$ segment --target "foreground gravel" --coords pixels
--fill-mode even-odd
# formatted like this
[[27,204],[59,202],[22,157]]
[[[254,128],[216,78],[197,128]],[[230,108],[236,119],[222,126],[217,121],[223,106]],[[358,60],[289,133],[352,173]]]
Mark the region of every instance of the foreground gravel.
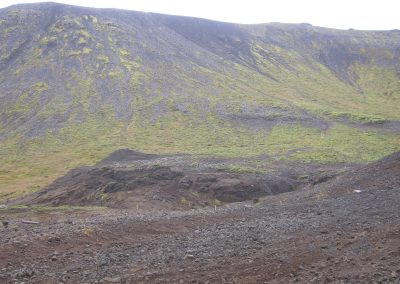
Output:
[[[293,282],[314,283],[328,282],[345,283],[399,283],[400,268],[400,187],[358,192],[350,191],[338,195],[312,190],[308,190],[267,197],[255,204],[250,202],[232,204],[226,207],[176,212],[137,212],[130,210],[118,210],[98,209],[91,211],[61,212],[39,212],[3,213],[2,218],[10,223],[0,230],[0,283],[237,283],[289,283]],[[26,224],[21,221],[27,219],[41,222],[38,224]]]

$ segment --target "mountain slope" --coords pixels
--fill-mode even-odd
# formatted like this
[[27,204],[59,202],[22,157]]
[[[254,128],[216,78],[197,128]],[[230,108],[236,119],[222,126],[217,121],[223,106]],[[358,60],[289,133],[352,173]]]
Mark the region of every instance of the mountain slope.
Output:
[[377,159],[400,149],[400,31],[345,31],[320,28],[309,25],[268,24],[262,25],[239,25],[192,18],[107,9],[91,9],[50,3],[13,6],[0,10],[0,156],[0,186],[3,198],[14,192],[38,189],[75,166],[96,162],[114,150],[124,147],[155,153],[185,153],[209,156],[247,157],[269,155],[277,159],[290,159],[315,163],[338,162],[365,162]]

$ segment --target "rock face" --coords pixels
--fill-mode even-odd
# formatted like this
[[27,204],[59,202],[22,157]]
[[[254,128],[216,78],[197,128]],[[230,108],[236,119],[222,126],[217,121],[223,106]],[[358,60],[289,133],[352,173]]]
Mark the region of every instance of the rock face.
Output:
[[[255,199],[263,196],[277,194],[294,190],[299,183],[294,179],[287,177],[266,175],[230,173],[211,169],[203,170],[191,168],[187,166],[174,167],[157,165],[156,155],[148,155],[128,150],[121,150],[112,154],[94,167],[85,167],[74,169],[44,189],[19,201],[19,203],[34,204],[63,205],[99,205],[120,208],[138,208],[152,210],[156,210],[160,208],[169,209],[186,209],[205,206],[210,206]],[[122,160],[124,164],[115,159],[124,153]],[[131,162],[126,164],[128,156]],[[144,165],[145,161],[152,164]]]

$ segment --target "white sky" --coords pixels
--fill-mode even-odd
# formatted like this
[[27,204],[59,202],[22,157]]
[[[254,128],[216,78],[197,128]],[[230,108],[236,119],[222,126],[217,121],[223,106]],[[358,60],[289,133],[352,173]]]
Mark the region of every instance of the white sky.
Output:
[[[310,23],[317,26],[346,29],[350,28],[368,30],[377,30],[400,29],[400,0],[293,0],[196,0],[92,0],[56,0],[59,2],[88,7],[118,8],[132,10],[198,17],[222,21],[241,23],[263,23],[272,22],[295,23]],[[0,0],[0,8],[20,3],[42,2],[41,1],[29,0],[22,1],[16,0]]]

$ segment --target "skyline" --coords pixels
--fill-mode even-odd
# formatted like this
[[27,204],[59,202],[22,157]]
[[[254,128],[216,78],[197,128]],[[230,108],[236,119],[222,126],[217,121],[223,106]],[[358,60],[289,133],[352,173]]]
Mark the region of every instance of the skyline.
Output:
[[[103,8],[112,8],[148,12],[203,18],[212,20],[245,24],[255,24],[275,22],[288,23],[307,23],[317,26],[341,29],[380,30],[400,29],[400,17],[396,16],[400,6],[397,2],[392,0],[370,1],[366,2],[337,0],[338,1],[322,1],[312,0],[294,1],[290,0],[268,1],[251,0],[234,2],[225,0],[215,1],[206,0],[200,1],[169,0],[171,1],[153,0],[142,1],[104,0],[95,1],[63,0],[54,2],[86,7]],[[5,0],[0,2],[0,9],[16,4],[46,2],[33,0],[22,1],[16,0]]]

